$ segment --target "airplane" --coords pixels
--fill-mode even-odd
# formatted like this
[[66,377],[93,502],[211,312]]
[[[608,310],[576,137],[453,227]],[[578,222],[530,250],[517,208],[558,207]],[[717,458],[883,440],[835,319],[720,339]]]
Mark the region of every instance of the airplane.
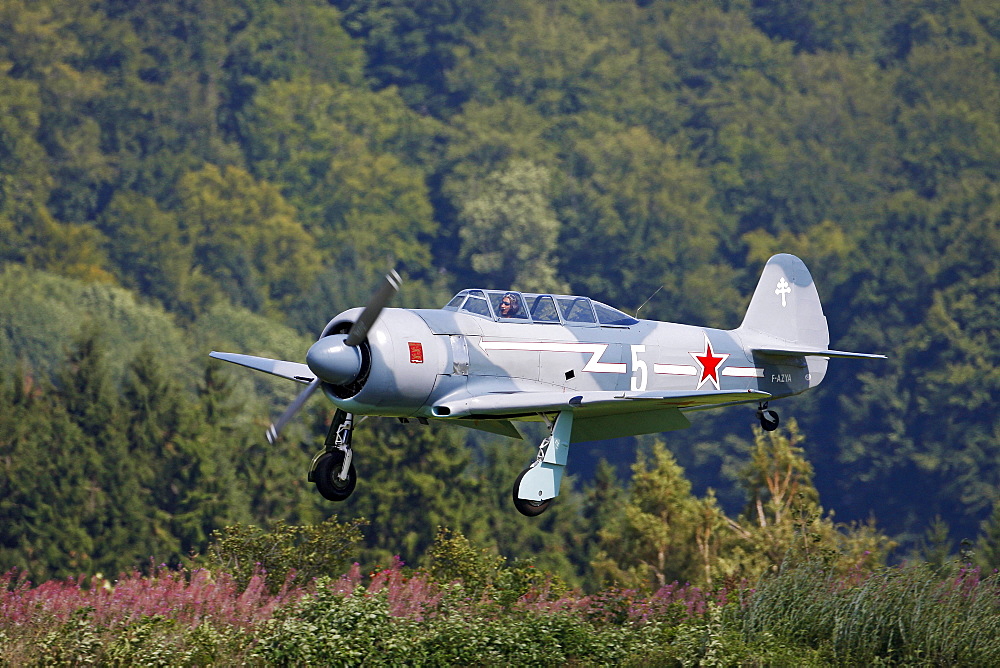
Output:
[[542,514],[558,494],[572,443],[684,429],[690,425],[689,412],[740,404],[757,404],[756,415],[764,431],[777,429],[779,416],[768,404],[820,385],[830,358],[885,359],[884,355],[830,350],[827,323],[813,279],[804,263],[795,255],[779,254],[768,259],[740,327],[725,330],[640,319],[584,296],[464,288],[441,309],[386,308],[402,284],[398,273],[390,271],[366,306],[347,310],[332,318],[306,353],[304,363],[213,351],[209,356],[307,385],[266,433],[270,443],[318,388],[338,407],[322,450],[312,460],[308,478],[325,498],[339,502],[349,497],[358,483],[351,440],[356,416],[393,417],[427,424],[432,420],[521,439],[516,422],[544,422],[549,434],[541,443],[534,459],[518,476],[511,491],[515,509],[530,518]]

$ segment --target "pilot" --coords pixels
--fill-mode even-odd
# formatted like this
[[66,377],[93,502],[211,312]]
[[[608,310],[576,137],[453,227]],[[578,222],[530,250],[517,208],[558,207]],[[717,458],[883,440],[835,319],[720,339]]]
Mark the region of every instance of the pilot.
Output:
[[521,307],[519,297],[513,293],[509,292],[502,297],[500,302],[499,311],[500,317],[505,318],[521,318],[525,317],[521,313]]

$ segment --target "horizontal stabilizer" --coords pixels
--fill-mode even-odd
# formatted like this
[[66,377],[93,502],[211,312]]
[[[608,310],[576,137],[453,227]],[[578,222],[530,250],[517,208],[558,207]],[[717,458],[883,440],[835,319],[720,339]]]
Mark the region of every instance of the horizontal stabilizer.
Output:
[[315,380],[315,375],[306,364],[247,355],[212,351],[210,357],[239,365],[287,379],[307,384]]
[[767,348],[753,348],[752,352],[757,354],[788,357],[800,357],[804,356],[849,359],[887,359],[886,355],[832,350],[827,349],[825,350],[798,348],[785,348],[781,349]]

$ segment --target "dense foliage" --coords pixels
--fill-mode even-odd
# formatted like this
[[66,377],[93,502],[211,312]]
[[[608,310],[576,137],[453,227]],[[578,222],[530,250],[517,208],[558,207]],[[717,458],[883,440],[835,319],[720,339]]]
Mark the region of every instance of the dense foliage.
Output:
[[[135,574],[112,581],[100,578],[50,582],[36,586],[10,573],[0,581],[0,665],[338,665],[615,665],[638,666],[747,665],[995,665],[1000,658],[1000,584],[996,573],[982,578],[977,571],[952,562],[942,574],[922,565],[836,575],[824,558],[793,560],[752,586],[745,582],[705,589],[672,582],[650,592],[611,587],[583,597],[524,564],[488,563],[460,534],[442,533],[431,549],[434,556],[428,569],[409,569],[397,561],[364,577],[356,564],[338,579],[326,576],[295,585],[290,574],[283,588],[269,590],[260,571],[241,587],[224,570],[159,571],[145,578]],[[286,553],[309,562],[310,546]],[[350,543],[351,526],[344,524],[340,544]],[[217,554],[246,554],[231,544]]]
[[[465,284],[575,291],[633,310],[662,286],[642,316],[724,327],[736,326],[764,259],[776,250],[798,253],[812,269],[825,301],[835,347],[888,353],[887,364],[834,364],[825,386],[783,407],[802,429],[754,437],[750,413],[700,414],[693,429],[669,435],[670,452],[646,439],[625,439],[602,450],[613,464],[580,481],[545,515],[529,523],[509,508],[509,487],[533,447],[446,428],[367,421],[356,433],[362,481],[356,496],[336,509],[344,521],[368,520],[356,557],[366,564],[423,558],[439,525],[461,531],[493,554],[537,558],[536,566],[593,591],[609,580],[653,587],[678,579],[705,583],[772,570],[797,541],[840,554],[835,572],[878,566],[895,538],[917,554],[945,560],[960,538],[979,539],[975,559],[1000,567],[1000,343],[995,319],[1000,309],[1000,86],[998,9],[988,0],[951,2],[531,1],[222,0],[158,3],[9,0],[0,7],[0,566],[25,568],[37,579],[145,568],[149,558],[174,564],[206,549],[212,531],[234,524],[318,525],[333,513],[303,479],[330,417],[318,400],[274,448],[262,442],[263,426],[296,389],[206,363],[210,348],[296,359],[333,313],[365,301],[375,276],[393,262],[408,277],[401,303],[436,307]],[[570,467],[595,468],[584,445]],[[636,452],[633,486],[621,487]]]

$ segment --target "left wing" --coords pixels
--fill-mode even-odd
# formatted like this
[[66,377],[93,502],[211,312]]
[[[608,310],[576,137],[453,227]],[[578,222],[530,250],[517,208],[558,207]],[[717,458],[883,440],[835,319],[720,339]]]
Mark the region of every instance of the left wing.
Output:
[[665,408],[688,409],[703,406],[707,407],[767,400],[772,396],[768,393],[752,390],[730,391],[717,391],[633,392],[611,391],[557,392],[501,392],[458,398],[435,403],[434,412],[437,417],[467,417],[514,418],[568,410],[587,415],[609,415]]
[[482,422],[500,420],[509,425],[511,419],[530,419],[542,414],[569,410],[575,413],[570,442],[580,442],[677,430],[687,428],[691,424],[681,411],[743,403],[765,401],[771,397],[769,393],[751,390],[737,391],[722,390],[695,392],[626,392],[616,391],[488,393],[476,396],[466,396],[436,403],[432,409],[436,417],[459,418],[453,423],[460,424],[468,419]]

